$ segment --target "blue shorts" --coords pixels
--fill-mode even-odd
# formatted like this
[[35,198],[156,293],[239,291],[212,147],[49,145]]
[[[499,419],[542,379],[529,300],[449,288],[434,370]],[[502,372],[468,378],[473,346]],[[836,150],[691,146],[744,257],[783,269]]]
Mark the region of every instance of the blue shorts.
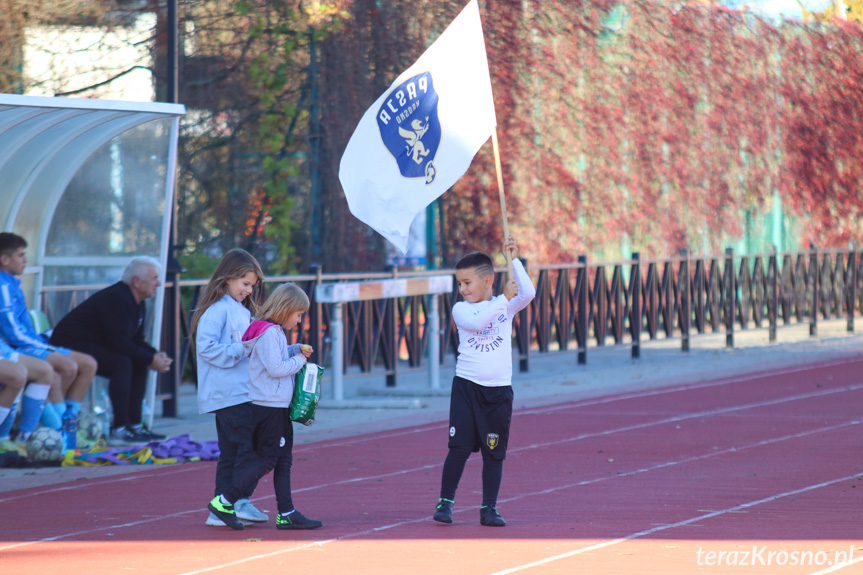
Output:
[[49,355],[54,351],[63,355],[68,355],[72,352],[69,349],[55,346],[49,347],[26,346],[16,347],[16,351],[22,354],[37,358],[45,361]]
[[0,359],[5,359],[15,363],[17,363],[20,356],[20,354],[16,351],[12,351],[11,353],[5,354],[0,353]]

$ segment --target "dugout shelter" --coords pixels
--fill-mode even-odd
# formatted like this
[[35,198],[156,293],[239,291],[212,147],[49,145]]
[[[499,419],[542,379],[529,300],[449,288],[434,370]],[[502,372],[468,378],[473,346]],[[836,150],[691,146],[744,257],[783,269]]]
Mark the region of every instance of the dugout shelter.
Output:
[[[88,294],[120,280],[121,272],[133,256],[148,255],[161,262],[164,273],[169,253],[169,233],[173,209],[179,120],[186,113],[183,105],[172,104],[41,97],[0,94],[0,219],[3,229],[23,236],[28,241],[28,267],[21,282],[30,307],[43,311],[52,325]],[[161,330],[164,289],[160,289],[150,308],[150,341],[158,348]]]

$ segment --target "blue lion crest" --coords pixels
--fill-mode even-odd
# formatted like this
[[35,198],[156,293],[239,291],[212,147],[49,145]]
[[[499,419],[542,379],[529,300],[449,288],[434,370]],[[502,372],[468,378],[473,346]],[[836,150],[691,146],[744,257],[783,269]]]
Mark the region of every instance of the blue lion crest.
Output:
[[433,161],[441,140],[441,129],[437,110],[438,96],[434,89],[431,72],[425,72],[409,79],[393,89],[378,111],[377,120],[383,142],[396,161],[402,176],[410,178],[424,177],[427,185],[435,180],[436,170]]

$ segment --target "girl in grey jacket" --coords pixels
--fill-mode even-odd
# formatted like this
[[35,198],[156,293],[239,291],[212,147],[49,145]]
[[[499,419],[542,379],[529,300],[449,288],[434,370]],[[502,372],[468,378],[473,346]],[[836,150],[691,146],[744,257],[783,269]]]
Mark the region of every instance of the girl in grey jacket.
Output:
[[234,503],[250,492],[265,473],[274,469],[273,481],[278,507],[276,527],[280,529],[313,529],[323,526],[320,521],[308,518],[295,509],[292,499],[290,478],[292,462],[293,430],[289,413],[294,387],[294,377],[306,363],[313,350],[311,346],[299,344],[289,345],[284,330],[289,330],[298,325],[310,304],[307,296],[296,284],[288,283],[280,286],[273,291],[243,336],[243,340],[249,360],[252,438],[257,461],[235,471],[233,484],[227,491],[213,498],[208,506],[211,512],[232,528],[242,531],[244,524],[237,518]]
[[[221,494],[232,484],[235,468],[248,466],[246,459],[255,458],[252,447],[252,429],[248,422],[251,405],[249,394],[249,362],[241,339],[251,320],[251,314],[256,312],[263,279],[263,273],[257,260],[243,249],[232,249],[223,257],[203,291],[191,323],[191,338],[196,356],[199,412],[214,413],[220,454],[215,477],[215,495]],[[236,513],[241,520],[251,522],[266,522],[269,518],[248,500],[253,490],[253,485],[248,494],[237,502]],[[211,512],[205,523],[211,526],[225,526],[224,522]]]

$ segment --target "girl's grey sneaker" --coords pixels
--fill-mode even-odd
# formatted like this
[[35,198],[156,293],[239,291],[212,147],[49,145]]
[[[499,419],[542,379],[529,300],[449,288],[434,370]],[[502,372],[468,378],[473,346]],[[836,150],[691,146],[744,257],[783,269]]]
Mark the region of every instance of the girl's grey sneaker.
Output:
[[259,510],[251,503],[249,499],[241,499],[235,502],[234,507],[237,516],[240,520],[256,523],[268,522],[268,516]]
[[209,512],[209,515],[205,523],[208,526],[224,527],[227,525],[223,521],[212,512]]
[[502,516],[500,515],[495,506],[487,506],[485,507],[481,507],[480,512],[480,521],[481,525],[490,526],[505,526],[506,522]]
[[[208,517],[204,524],[208,526],[223,527],[227,527],[224,521],[223,521],[213,513],[210,511]],[[254,525],[254,523],[243,519],[239,519],[246,526]]]
[[436,507],[433,519],[436,521],[444,523],[452,523],[453,519],[452,516],[453,506],[453,502],[445,499],[440,499]]

